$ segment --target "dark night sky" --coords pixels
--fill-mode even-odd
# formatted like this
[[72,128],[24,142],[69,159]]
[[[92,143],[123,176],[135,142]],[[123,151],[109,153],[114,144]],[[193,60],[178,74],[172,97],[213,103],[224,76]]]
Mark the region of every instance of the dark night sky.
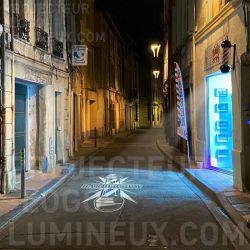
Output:
[[162,31],[160,13],[163,0],[96,0],[96,8],[104,10],[109,12],[119,29],[123,32],[129,34],[132,39],[136,42],[139,50],[146,54],[148,53],[149,47],[151,42],[156,41],[161,41],[162,37]]

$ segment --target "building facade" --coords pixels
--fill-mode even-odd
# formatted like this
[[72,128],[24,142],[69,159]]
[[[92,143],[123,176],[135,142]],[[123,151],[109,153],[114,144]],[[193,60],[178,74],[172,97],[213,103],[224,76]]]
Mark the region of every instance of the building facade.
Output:
[[[144,66],[140,64],[133,40],[127,36],[121,34],[108,14],[96,8],[94,0],[67,1],[61,0],[12,0],[8,1],[1,1],[2,12],[1,23],[4,19],[4,30],[2,51],[4,50],[1,68],[1,84],[5,88],[1,88],[1,144],[1,192],[8,192],[16,188],[16,179],[21,173],[21,152],[25,149],[26,165],[26,171],[39,171],[48,172],[54,169],[56,165],[66,163],[78,151],[85,140],[94,137],[96,129],[98,137],[134,130],[140,126],[140,107],[144,105],[141,98],[147,99],[147,92],[140,96],[139,87],[145,82],[149,83],[144,74]],[[86,65],[76,66],[73,62],[74,57],[73,48],[79,45],[86,45],[88,61]],[[150,109],[143,116],[143,122],[149,121]]]
[[[166,6],[174,11],[172,19],[166,22],[171,25],[171,37],[167,37],[167,44],[165,54],[165,63],[176,61],[180,64],[183,73],[184,85],[188,84],[190,89],[189,99],[191,112],[187,112],[190,120],[192,159],[196,162],[201,162],[204,167],[232,174],[234,178],[234,185],[241,190],[248,189],[250,176],[248,162],[249,149],[248,145],[249,127],[249,87],[248,83],[249,75],[249,43],[247,23],[249,12],[249,6],[246,1],[233,0],[229,1],[195,0],[197,1],[180,1],[170,1],[166,1]],[[176,14],[177,9],[183,13],[188,13],[196,19],[188,21],[187,15]],[[165,65],[165,80],[171,79],[168,71],[173,69]],[[174,98],[175,88],[172,92],[168,92],[169,99]],[[175,106],[172,101],[170,109],[175,110]],[[221,71],[229,66],[229,72]],[[184,20],[180,19],[175,16],[183,16]],[[179,61],[176,55],[176,50],[179,55]],[[167,48],[171,45],[171,53]],[[190,24],[191,30],[186,24]],[[174,132],[173,125],[171,133]],[[187,85],[184,92],[187,92]],[[223,43],[228,45],[223,47]]]
[[21,150],[25,149],[26,163],[26,170],[41,170],[46,172],[55,167],[57,163],[63,163],[67,161],[69,157],[70,140],[69,127],[69,99],[68,70],[65,33],[65,6],[63,0],[52,1],[12,0],[14,1],[4,1],[5,41],[6,46],[5,61],[5,79],[6,117],[5,150],[3,153],[6,160],[2,168],[2,173],[3,178],[2,187],[2,191],[8,191],[15,188],[16,175],[20,173],[21,169],[20,162],[20,154]]
[[150,90],[151,96],[151,100],[150,104],[151,112],[151,126],[155,128],[161,128],[163,125],[163,117],[164,119],[163,111],[164,107],[163,88],[163,83],[162,85],[163,79],[162,80],[163,73],[163,69],[162,65],[163,61],[162,60],[163,57],[162,50],[157,57],[152,57],[151,60],[151,92]]
[[[129,130],[135,129],[138,125],[138,116],[139,112],[138,97],[138,83],[139,79],[138,66],[138,62],[135,50],[135,45],[133,41],[120,33],[109,14],[98,9],[93,0],[79,1],[77,3],[68,2],[72,9],[78,9],[76,13],[69,13],[67,20],[67,34],[73,33],[73,39],[68,41],[69,53],[71,57],[70,70],[72,92],[71,93],[71,123],[72,129],[71,134],[73,139],[71,148],[73,153],[78,151],[84,141],[94,137],[96,128],[98,137],[110,136]],[[72,45],[85,45],[87,48],[88,60],[87,65],[78,66],[72,65]]]
[[176,95],[174,73],[174,62],[178,63],[182,71],[186,101],[186,109],[188,130],[190,145],[190,153],[193,154],[193,140],[191,130],[193,127],[193,102],[192,104],[193,96],[193,37],[195,21],[194,4],[194,0],[177,0],[173,1],[165,1],[164,6],[164,33],[163,70],[163,80],[165,96],[165,108],[168,109],[167,115],[165,118],[165,128],[169,143],[180,149],[182,152],[186,152],[186,142],[181,138],[176,136],[177,127],[176,106]]
[[[247,150],[244,146],[244,135],[247,131],[244,127],[245,122],[243,117],[249,100],[245,99],[245,93],[249,92],[246,78],[244,70],[245,66],[242,63],[241,57],[247,50],[247,38],[246,25],[244,21],[244,9],[247,8],[242,1],[197,1],[196,5],[197,15],[196,21],[197,29],[194,39],[195,55],[194,53],[195,63],[194,100],[195,104],[195,128],[194,132],[195,144],[196,160],[204,162],[205,165],[213,168],[227,171],[233,173],[235,186],[241,189],[247,188],[248,184],[246,157]],[[235,68],[226,73],[222,73],[220,68],[223,64],[223,49],[221,45],[225,39],[236,45],[237,49],[235,56]],[[234,50],[232,46],[229,51],[229,64],[233,65]]]
[[151,96],[152,91],[151,78],[152,74],[151,70],[150,65],[145,65],[145,63],[146,59],[142,57],[139,57],[138,61],[139,65],[139,127],[142,128],[149,128],[151,125],[152,114],[151,109],[152,105],[152,94]]

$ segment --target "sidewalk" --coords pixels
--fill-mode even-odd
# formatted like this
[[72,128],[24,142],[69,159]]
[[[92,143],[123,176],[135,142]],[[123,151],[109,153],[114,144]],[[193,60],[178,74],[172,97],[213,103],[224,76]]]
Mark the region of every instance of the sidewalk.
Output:
[[10,221],[15,221],[33,207],[43,200],[47,196],[54,191],[72,175],[76,167],[72,164],[66,164],[62,166],[57,166],[54,170],[46,174],[41,171],[29,171],[26,176],[26,198],[21,200],[21,187],[20,176],[17,176],[17,180],[16,189],[10,193],[2,195],[0,195],[0,233],[7,226]]
[[169,159],[173,161],[175,165],[183,171],[183,172],[195,185],[212,198],[221,206],[224,211],[239,228],[250,242],[250,193],[241,192],[233,187],[233,176],[231,175],[215,171],[215,170],[206,169],[202,168],[200,169],[195,166],[187,167],[186,159],[186,155],[182,153],[175,148],[169,145],[166,141],[164,135],[157,137],[157,145],[161,152],[166,155]]

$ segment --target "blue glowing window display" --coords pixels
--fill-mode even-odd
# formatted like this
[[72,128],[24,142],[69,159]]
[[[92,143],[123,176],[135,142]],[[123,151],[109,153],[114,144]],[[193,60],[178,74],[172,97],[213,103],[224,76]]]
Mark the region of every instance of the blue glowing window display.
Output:
[[226,74],[222,74],[214,75],[208,78],[207,84],[208,88],[208,112],[209,142],[210,156],[209,160],[211,166],[227,170],[232,171],[232,151],[233,147],[232,128],[232,91],[231,74],[230,73]]

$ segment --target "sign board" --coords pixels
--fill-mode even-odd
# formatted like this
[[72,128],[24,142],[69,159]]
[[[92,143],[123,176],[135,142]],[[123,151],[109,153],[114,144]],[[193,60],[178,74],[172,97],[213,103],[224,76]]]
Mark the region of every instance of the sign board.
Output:
[[72,65],[75,66],[86,66],[88,63],[88,49],[86,45],[74,45],[72,48]]
[[205,56],[205,70],[208,70],[212,68],[217,65],[221,64],[222,62],[222,50],[221,43],[223,41],[219,41],[221,42],[216,43],[213,44],[206,49]]
[[[224,37],[215,42],[206,48],[205,53],[205,69],[206,71],[210,70],[214,67],[218,65],[222,65],[223,63],[223,49],[221,45],[222,43],[226,38]],[[230,55],[229,56],[230,58]]]

